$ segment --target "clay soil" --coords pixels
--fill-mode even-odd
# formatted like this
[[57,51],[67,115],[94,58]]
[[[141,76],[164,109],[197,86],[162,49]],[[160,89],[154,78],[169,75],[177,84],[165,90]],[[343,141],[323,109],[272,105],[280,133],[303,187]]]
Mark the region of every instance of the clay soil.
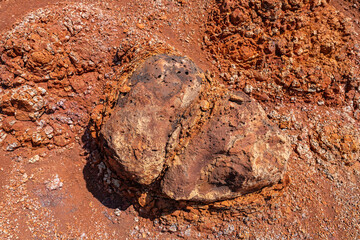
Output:
[[[356,0],[316,1],[229,0],[219,1],[160,0],[152,1],[140,0],[134,1],[120,0],[90,1],[0,0],[0,239],[360,239],[360,233],[360,59],[359,40],[360,2]],[[127,92],[123,80],[138,61],[159,50],[175,51],[192,59],[197,65],[228,88],[241,90],[260,103],[268,116],[290,139],[292,150],[284,179],[276,185],[239,198],[210,204],[179,203],[151,198],[147,192],[119,179],[103,162],[97,143],[97,132],[110,113],[118,92]]]

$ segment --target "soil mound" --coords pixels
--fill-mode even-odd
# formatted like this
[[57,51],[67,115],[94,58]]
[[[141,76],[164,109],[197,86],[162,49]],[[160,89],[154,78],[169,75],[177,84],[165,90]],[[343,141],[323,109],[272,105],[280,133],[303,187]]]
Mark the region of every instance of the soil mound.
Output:
[[222,78],[229,84],[240,89],[244,89],[258,99],[264,101],[277,101],[284,100],[294,102],[308,102],[315,103],[321,101],[328,105],[343,105],[352,101],[357,101],[359,97],[354,95],[355,91],[359,86],[360,65],[359,60],[359,46],[356,33],[351,25],[351,21],[338,12],[326,1],[292,1],[284,0],[280,1],[264,0],[245,1],[219,0],[210,15],[207,25],[207,33],[204,39],[205,43],[222,74]]

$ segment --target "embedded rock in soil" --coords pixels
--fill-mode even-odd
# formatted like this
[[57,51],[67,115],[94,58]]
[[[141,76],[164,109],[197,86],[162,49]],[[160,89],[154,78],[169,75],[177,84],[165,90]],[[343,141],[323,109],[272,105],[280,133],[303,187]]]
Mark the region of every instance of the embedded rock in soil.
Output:
[[233,198],[276,183],[282,179],[290,153],[290,143],[277,126],[269,121],[264,111],[259,104],[242,92],[232,92],[217,85],[215,81],[204,75],[188,58],[163,55],[152,56],[139,66],[128,80],[131,89],[121,96],[109,119],[103,127],[100,133],[103,149],[108,162],[118,175],[145,185],[149,185],[157,180],[162,188],[156,187],[155,191],[177,200],[209,202]]
[[282,177],[290,152],[290,144],[287,139],[274,124],[270,122],[261,106],[242,92],[230,93],[225,99],[220,101],[220,106],[215,115],[203,128],[199,134],[192,139],[183,153],[176,157],[166,173],[162,181],[162,188],[164,193],[171,198],[178,200],[187,200],[209,202],[232,198],[255,191],[278,182]]
[[141,184],[151,184],[159,175],[164,168],[167,141],[174,127],[186,108],[198,97],[200,91],[203,75],[199,69],[188,59],[183,57],[163,55],[158,55],[149,58],[134,72],[128,82],[132,88],[129,93],[120,97],[112,115],[104,126],[101,132],[104,148],[107,154],[108,161],[119,175],[124,175]]

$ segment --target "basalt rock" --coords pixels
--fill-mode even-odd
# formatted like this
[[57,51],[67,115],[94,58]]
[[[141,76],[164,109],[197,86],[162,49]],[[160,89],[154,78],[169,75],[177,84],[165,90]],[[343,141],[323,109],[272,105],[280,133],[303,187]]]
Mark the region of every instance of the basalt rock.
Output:
[[233,92],[208,82],[214,81],[206,76],[187,58],[162,54],[151,57],[138,67],[128,80],[129,92],[121,95],[110,117],[103,127],[100,135],[107,162],[116,171],[118,175],[144,185],[156,186],[155,191],[175,200],[186,200],[208,202],[232,198],[255,191],[278,182],[282,178],[290,152],[290,145],[288,140],[274,124],[270,122],[261,106],[242,92]]

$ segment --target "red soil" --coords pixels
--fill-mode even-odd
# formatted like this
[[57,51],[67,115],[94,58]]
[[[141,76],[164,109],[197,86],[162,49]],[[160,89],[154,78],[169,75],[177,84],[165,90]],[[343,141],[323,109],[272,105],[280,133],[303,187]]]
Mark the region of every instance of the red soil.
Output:
[[[23,2],[9,0],[0,2],[0,78],[1,82],[0,97],[1,108],[0,121],[0,239],[43,239],[171,239],[175,238],[196,239],[281,238],[356,239],[360,237],[359,219],[360,145],[359,120],[360,116],[359,67],[359,1],[303,1],[281,1],[293,3],[286,7],[278,7],[279,1],[143,1],[84,1],[80,3],[33,0]],[[228,87],[243,90],[262,104],[269,118],[281,128],[291,139],[293,150],[288,164],[287,177],[279,184],[250,195],[209,205],[190,205],[186,203],[150,202],[146,193],[122,184],[121,194],[116,193],[119,181],[102,162],[93,137],[110,110],[118,90],[123,91],[121,74],[126,75],[131,70],[134,59],[145,56],[162,46],[161,41],[169,44],[182,54],[189,56],[202,70],[208,70]],[[48,9],[36,12],[34,21],[23,16],[39,8]],[[163,210],[160,215],[149,215],[154,207]],[[345,21],[344,15],[351,20]]]

